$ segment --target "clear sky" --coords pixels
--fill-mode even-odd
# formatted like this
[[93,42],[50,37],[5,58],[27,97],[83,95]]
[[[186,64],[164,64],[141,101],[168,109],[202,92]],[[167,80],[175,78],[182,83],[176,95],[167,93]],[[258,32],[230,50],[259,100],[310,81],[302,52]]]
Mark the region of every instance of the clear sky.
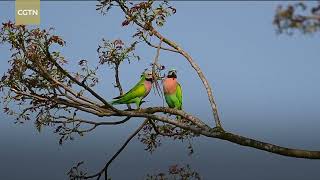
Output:
[[[320,150],[320,110],[320,85],[319,34],[303,36],[298,33],[294,36],[276,35],[272,22],[275,8],[280,2],[254,2],[248,1],[240,2],[176,1],[171,3],[177,8],[177,14],[169,18],[166,26],[159,31],[179,44],[190,53],[202,69],[213,87],[224,127],[232,132],[285,146]],[[151,155],[143,150],[144,146],[135,139],[110,168],[111,175],[116,179],[142,179],[148,173],[166,171],[168,166],[176,163],[189,164],[206,179],[218,178],[225,179],[318,179],[320,161],[289,158],[235,145],[228,142],[201,137],[194,140],[195,155],[188,157],[186,148],[187,144],[178,142],[163,142],[163,146]],[[52,133],[53,129],[48,128],[38,134],[31,121],[21,125],[13,124],[13,118],[0,113],[0,179],[66,179],[66,172],[73,164],[81,160],[85,160],[85,166],[92,172],[99,169],[137,125],[137,119],[124,126],[98,128],[95,132],[59,147],[57,136]],[[124,28],[120,27],[123,17],[119,10],[114,9],[106,17],[95,11],[95,2],[73,2],[41,2],[41,28],[55,27],[55,32],[67,41],[67,46],[61,50],[69,62],[68,68],[74,69],[76,62],[81,59],[86,59],[93,63],[98,63],[96,49],[102,38],[130,40],[130,34],[136,29],[131,26]],[[195,73],[182,57],[170,53],[160,52],[160,62],[168,67],[175,67],[178,71],[178,77],[184,91],[184,106],[185,110],[204,119],[208,122],[213,122],[205,91]],[[155,56],[155,50],[141,45],[136,51],[142,58],[141,62],[123,65],[121,75],[124,89],[128,90],[137,80],[141,72]],[[107,69],[99,75],[105,79],[97,88],[98,92],[108,99],[117,93],[111,83],[113,77],[111,71]],[[0,2],[0,21],[14,20],[14,2]],[[0,45],[0,75],[8,69],[7,61],[10,55],[9,47]],[[146,105],[161,105],[161,99],[152,93],[148,96]]]

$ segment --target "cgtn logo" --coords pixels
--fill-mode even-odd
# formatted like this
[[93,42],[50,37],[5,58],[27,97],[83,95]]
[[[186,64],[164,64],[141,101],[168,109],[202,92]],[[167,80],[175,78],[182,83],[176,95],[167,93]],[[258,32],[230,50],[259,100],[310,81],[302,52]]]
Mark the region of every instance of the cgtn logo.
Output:
[[39,14],[37,9],[18,9],[17,12],[18,15],[21,16],[38,16],[38,14]]
[[39,25],[40,23],[40,13],[41,15],[40,6],[40,0],[16,0],[15,3],[15,8],[16,24],[19,25]]

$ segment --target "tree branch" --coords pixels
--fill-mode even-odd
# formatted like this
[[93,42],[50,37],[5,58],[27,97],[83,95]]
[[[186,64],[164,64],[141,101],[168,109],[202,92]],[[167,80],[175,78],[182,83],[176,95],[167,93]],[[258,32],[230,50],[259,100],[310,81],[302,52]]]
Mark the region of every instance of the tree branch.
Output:
[[77,178],[89,179],[97,177],[97,180],[99,180],[102,174],[105,173],[105,179],[107,180],[108,175],[107,170],[109,166],[116,158],[125,148],[128,144],[139,132],[145,125],[148,121],[149,120],[145,120],[139,127],[139,128],[134,131],[128,138],[125,142],[120,148],[111,158],[106,164],[104,168],[102,169],[97,173],[92,175],[81,177],[81,176]]
[[[178,51],[181,55],[185,57],[190,64],[197,73],[203,84],[207,92],[212,111],[215,121],[215,123],[218,128],[222,128],[218,112],[217,105],[214,99],[213,93],[208,81],[204,75],[200,68],[194,61],[190,55],[179,46],[179,45],[172,41],[166,38],[162,35],[149,23],[144,24],[140,23],[137,19],[133,18],[132,18],[134,23],[138,25],[140,27],[154,35],[161,40],[171,47]],[[116,0],[116,1],[119,5],[119,6],[122,10],[128,17],[132,17],[127,6],[124,4],[127,2],[120,0]]]
[[160,47],[153,44],[149,41],[147,39],[145,36],[142,36],[143,39],[146,44],[152,47],[157,49],[158,47],[163,50],[168,51],[170,51],[176,53],[180,53],[180,52],[174,49],[167,48],[160,46]]
[[101,101],[105,106],[113,110],[117,111],[117,109],[109,104],[106,100],[99,95],[89,87],[83,83],[82,83],[76,79],[72,76],[57,63],[52,57],[49,51],[49,46],[46,46],[46,55],[47,57],[59,70],[61,72],[65,75],[75,83],[82,87],[89,92],[95,97]]
[[215,132],[211,132],[209,133],[205,133],[205,136],[210,137],[218,138],[219,139],[224,140],[240,145],[254,148],[269,152],[275,154],[281,155],[289,157],[301,158],[308,159],[320,159],[320,151],[313,151],[298,149],[294,149],[280,146],[265,142],[264,142],[249,138],[238,135],[228,132],[218,132],[220,133]]
[[[187,130],[194,132],[192,133],[203,135],[209,137],[225,140],[244,146],[246,146],[281,155],[291,157],[311,159],[320,159],[320,151],[314,151],[295,149],[280,146],[265,142],[260,141],[245,137],[234,134],[230,132],[227,132],[219,128],[211,128],[205,124],[199,119],[180,110],[162,107],[151,107],[146,109],[134,110],[128,110],[116,112],[109,114],[98,114],[101,116],[118,116],[137,117],[143,117],[158,120],[162,122],[171,124],[177,127]],[[196,126],[190,126],[172,119],[162,116],[153,114],[158,112],[162,112],[169,113],[175,115],[179,115],[188,120],[192,121]],[[108,125],[113,123],[118,124],[114,122],[101,122],[96,124],[104,125]],[[29,95],[35,98],[38,98],[44,101],[47,99],[36,95]],[[70,106],[77,106],[71,104],[65,103],[61,103]],[[95,124],[95,123],[87,121],[82,121],[91,124]],[[97,112],[86,111],[93,114],[97,114]],[[79,110],[81,108],[78,106]],[[59,101],[56,102],[59,103]]]

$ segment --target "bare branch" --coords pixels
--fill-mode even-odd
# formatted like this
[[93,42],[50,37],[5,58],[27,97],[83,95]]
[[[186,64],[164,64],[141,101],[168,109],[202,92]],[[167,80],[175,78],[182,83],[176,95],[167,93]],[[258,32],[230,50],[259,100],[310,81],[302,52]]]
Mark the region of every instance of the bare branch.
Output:
[[238,135],[228,132],[223,132],[215,133],[217,132],[212,132],[207,134],[204,136],[213,137],[231,142],[240,145],[254,148],[280,155],[291,157],[309,159],[320,159],[320,151],[313,151],[298,149],[294,149],[280,146],[256,140]]
[[95,174],[87,176],[74,177],[76,178],[89,179],[97,177],[97,179],[101,179],[100,178],[103,173],[105,173],[105,179],[107,179],[108,175],[108,174],[107,170],[109,166],[117,157],[125,148],[128,144],[139,132],[145,125],[148,121],[149,120],[145,120],[128,138],[125,142],[120,148],[111,158],[106,164],[105,167]]
[[89,87],[83,83],[82,83],[72,76],[57,63],[52,57],[49,51],[49,46],[47,46],[46,53],[47,58],[57,67],[60,71],[74,82],[80,86],[82,87],[89,92],[95,97],[101,101],[107,107],[113,110],[117,111],[117,109],[112,106],[103,98],[94,91]]
[[[145,43],[152,47],[157,49],[159,46],[157,46],[153,44],[149,41],[147,39],[145,36],[142,36],[143,39]],[[176,53],[180,53],[180,52],[174,49],[167,48],[160,46],[160,50],[161,49],[166,51],[170,51]]]
[[158,82],[159,77],[159,73],[158,73],[157,69],[160,69],[158,68],[158,64],[160,53],[160,48],[162,43],[162,39],[161,38],[157,49],[157,50],[155,58],[152,64],[152,76],[154,80],[154,85],[156,89],[156,91],[160,97],[162,97],[163,100],[163,94],[161,90],[160,86]]
[[81,123],[90,124],[96,126],[96,127],[102,125],[115,125],[122,124],[126,122],[132,118],[130,117],[126,117],[125,119],[118,121],[109,121],[99,122],[86,120],[78,118],[69,117],[63,116],[58,116],[53,118],[58,119],[64,119],[68,121],[51,121],[54,123],[70,123],[77,122]]

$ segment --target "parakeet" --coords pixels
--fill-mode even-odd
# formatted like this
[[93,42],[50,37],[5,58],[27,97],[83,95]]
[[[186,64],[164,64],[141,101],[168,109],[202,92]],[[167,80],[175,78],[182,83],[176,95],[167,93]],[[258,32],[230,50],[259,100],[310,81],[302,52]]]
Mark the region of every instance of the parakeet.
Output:
[[177,78],[177,71],[174,69],[173,69],[169,71],[166,77],[163,81],[163,90],[166,102],[170,108],[174,108],[180,110],[182,110],[182,89],[180,84],[178,83]]
[[128,104],[135,103],[138,109],[140,108],[140,106],[144,101],[141,100],[146,97],[149,93],[152,87],[153,80],[151,71],[146,71],[142,73],[140,80],[133,88],[126,93],[117,97],[116,97],[112,99],[117,99],[111,102],[112,105],[121,104]]

